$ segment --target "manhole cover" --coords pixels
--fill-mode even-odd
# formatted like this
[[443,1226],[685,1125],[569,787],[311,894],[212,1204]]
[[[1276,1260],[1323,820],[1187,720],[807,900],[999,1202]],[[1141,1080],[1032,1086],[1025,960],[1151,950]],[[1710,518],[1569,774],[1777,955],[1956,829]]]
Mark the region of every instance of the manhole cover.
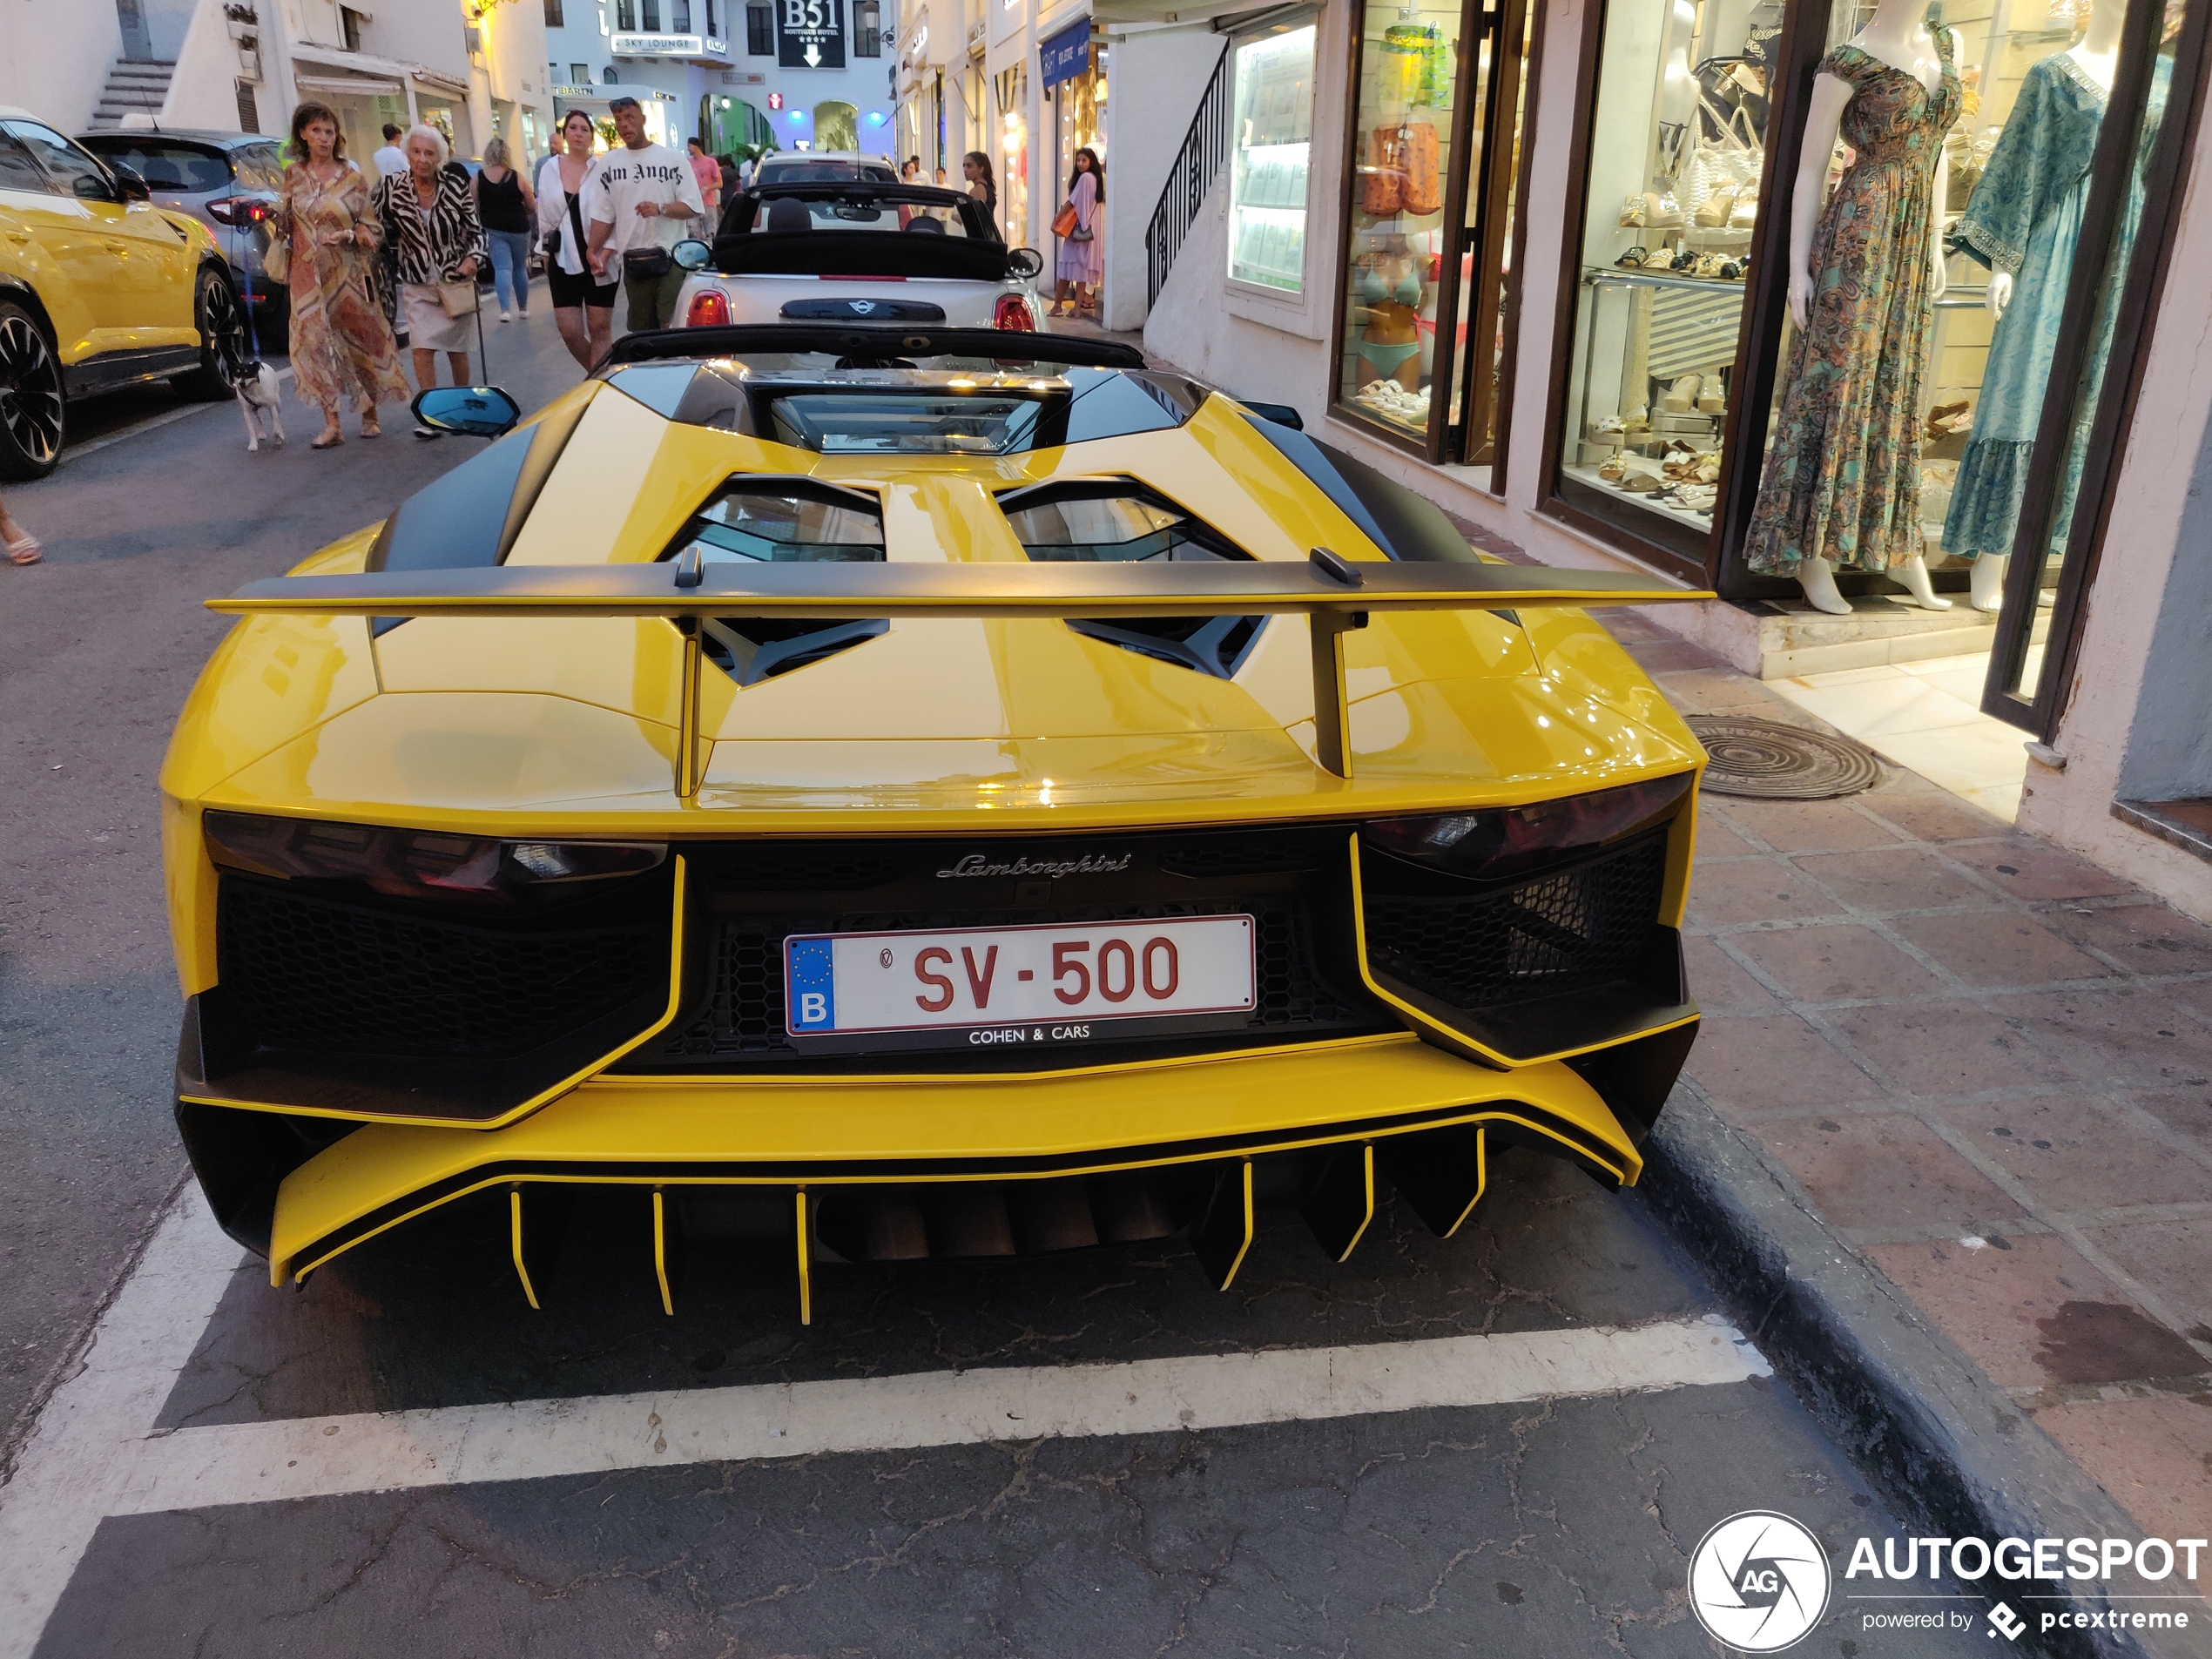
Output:
[[1702,786],[1711,793],[1736,797],[1813,799],[1834,798],[1863,792],[1878,781],[1880,771],[1872,752],[1854,741],[1782,723],[1752,718],[1692,715],[1684,721],[1706,748],[1710,760]]

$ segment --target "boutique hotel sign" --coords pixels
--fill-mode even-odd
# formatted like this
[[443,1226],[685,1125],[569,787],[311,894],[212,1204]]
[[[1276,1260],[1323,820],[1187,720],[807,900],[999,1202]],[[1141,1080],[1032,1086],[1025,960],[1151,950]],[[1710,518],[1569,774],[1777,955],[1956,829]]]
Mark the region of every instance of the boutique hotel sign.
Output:
[[779,67],[843,69],[846,65],[846,49],[844,0],[774,0]]
[[611,37],[611,53],[617,57],[660,57],[692,59],[707,58],[726,60],[730,51],[726,42],[695,34],[667,34],[619,32]]

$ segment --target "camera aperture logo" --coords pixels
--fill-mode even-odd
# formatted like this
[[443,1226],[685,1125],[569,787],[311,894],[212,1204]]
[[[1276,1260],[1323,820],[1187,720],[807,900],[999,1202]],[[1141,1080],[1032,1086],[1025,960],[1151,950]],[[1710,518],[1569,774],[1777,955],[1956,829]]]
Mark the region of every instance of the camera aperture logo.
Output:
[[1722,1644],[1745,1653],[1774,1654],[1796,1644],[1814,1629],[1826,1610],[1831,1593],[1831,1571],[1824,1548],[1812,1533],[1797,1521],[1775,1512],[1753,1510],[1733,1514],[1709,1530],[1692,1554],[1689,1575],[1689,1597],[1692,1609],[1706,1631]]

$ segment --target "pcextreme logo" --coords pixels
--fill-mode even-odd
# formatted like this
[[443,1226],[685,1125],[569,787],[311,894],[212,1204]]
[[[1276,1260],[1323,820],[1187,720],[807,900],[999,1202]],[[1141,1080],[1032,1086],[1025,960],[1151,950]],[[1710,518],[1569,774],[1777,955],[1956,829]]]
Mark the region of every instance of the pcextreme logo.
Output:
[[1814,1629],[1826,1610],[1831,1593],[1831,1571],[1824,1548],[1812,1533],[1796,1520],[1776,1512],[1752,1510],[1732,1515],[1709,1530],[1691,1556],[1688,1599],[1704,1630],[1723,1645],[1744,1653],[1775,1654],[1796,1644]]

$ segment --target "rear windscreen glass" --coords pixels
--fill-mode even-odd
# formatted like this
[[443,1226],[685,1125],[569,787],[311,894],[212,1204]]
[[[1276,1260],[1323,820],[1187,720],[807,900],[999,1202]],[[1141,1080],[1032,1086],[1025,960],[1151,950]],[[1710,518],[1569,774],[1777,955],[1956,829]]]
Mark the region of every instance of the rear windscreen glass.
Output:
[[207,192],[226,189],[233,179],[229,165],[220,154],[179,144],[167,144],[148,139],[134,139],[127,142],[103,141],[96,146],[102,158],[118,162],[138,172],[151,188],[190,192]]

